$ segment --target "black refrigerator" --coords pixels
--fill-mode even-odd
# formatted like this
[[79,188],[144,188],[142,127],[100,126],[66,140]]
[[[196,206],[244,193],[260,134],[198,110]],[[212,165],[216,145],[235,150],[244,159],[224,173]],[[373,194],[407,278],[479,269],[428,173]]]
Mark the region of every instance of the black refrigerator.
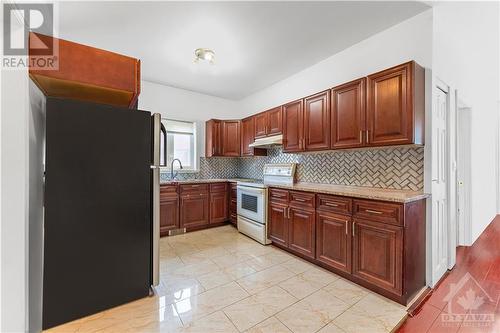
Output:
[[159,234],[159,147],[161,119],[159,114],[112,106],[59,98],[46,98],[45,182],[44,199],[42,322],[45,329],[147,296],[150,292],[150,287],[158,284],[159,268],[158,250]]

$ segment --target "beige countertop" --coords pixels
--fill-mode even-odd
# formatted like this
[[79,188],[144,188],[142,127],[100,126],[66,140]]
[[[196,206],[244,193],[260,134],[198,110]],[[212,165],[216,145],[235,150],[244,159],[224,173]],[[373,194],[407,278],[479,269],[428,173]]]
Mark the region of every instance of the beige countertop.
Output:
[[230,178],[228,179],[194,179],[178,180],[174,180],[170,181],[170,180],[160,182],[160,185],[179,184],[187,184],[208,183],[213,183],[228,182],[249,181],[252,179],[238,178]]
[[[425,199],[431,195],[420,191],[402,190],[355,186],[313,183],[300,182],[292,185],[276,184],[268,184],[269,187],[280,188],[291,190],[313,192],[318,193],[335,195],[366,199],[405,203]],[[217,183],[224,182],[248,181],[252,179],[234,178],[229,179],[198,179],[184,180],[164,181],[160,185],[177,184]]]
[[406,203],[423,199],[431,196],[421,191],[402,190],[368,187],[352,186],[328,184],[310,183],[301,182],[292,185],[274,184],[269,184],[269,187],[280,188],[292,190],[312,192],[319,193],[336,195],[367,199]]

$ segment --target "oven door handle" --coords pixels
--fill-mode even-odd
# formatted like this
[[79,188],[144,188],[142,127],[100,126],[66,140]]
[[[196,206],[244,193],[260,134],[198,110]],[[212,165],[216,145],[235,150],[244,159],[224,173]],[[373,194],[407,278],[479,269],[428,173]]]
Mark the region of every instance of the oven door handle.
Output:
[[266,190],[264,189],[252,188],[240,186],[237,186],[237,191],[241,191],[243,193],[247,192],[251,193],[264,194]]

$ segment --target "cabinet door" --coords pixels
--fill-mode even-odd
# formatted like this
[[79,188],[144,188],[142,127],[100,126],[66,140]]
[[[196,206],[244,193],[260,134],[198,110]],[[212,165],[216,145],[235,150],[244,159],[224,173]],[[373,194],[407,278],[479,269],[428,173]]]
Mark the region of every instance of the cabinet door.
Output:
[[331,122],[331,148],[349,148],[360,147],[364,145],[365,129],[365,117],[366,113],[365,102],[366,78],[362,78],[339,86],[332,89],[331,94],[332,103],[331,112],[332,117]]
[[403,249],[402,245],[403,237],[402,227],[395,226],[378,222],[358,219],[353,219],[353,260],[352,267],[353,275],[383,289],[398,295],[402,295],[402,259]]
[[412,143],[413,139],[412,70],[412,63],[407,63],[368,76],[367,107],[367,117],[368,145],[391,145]]
[[268,122],[267,135],[275,135],[282,134],[282,110],[281,106],[268,111],[267,112],[268,117]]
[[176,229],[180,227],[179,222],[179,200],[177,195],[170,196],[160,196],[160,235],[163,236],[167,235],[169,230]]
[[332,267],[346,272],[351,274],[351,232],[350,217],[332,213],[318,211],[316,217],[316,259]]
[[232,121],[223,121],[222,124],[223,141],[222,148],[222,156],[240,156],[240,121],[236,120],[236,121],[230,120]]
[[253,156],[253,148],[249,147],[249,143],[250,144],[254,142],[255,128],[255,117],[249,117],[241,121],[241,156]]
[[304,137],[305,151],[314,150],[329,149],[330,145],[330,105],[329,90],[321,93],[305,98],[304,103]]
[[272,241],[280,245],[284,246],[288,246],[288,225],[286,217],[287,207],[289,206],[272,202],[269,204],[268,217],[268,238]]
[[221,121],[213,119],[206,122],[206,134],[205,151],[206,157],[221,156],[222,154],[221,125]]
[[210,193],[210,223],[219,223],[228,220],[228,194],[226,190],[221,192]]
[[303,114],[303,100],[299,100],[287,104],[283,106],[283,151],[288,152],[296,152],[304,150],[303,139],[304,134],[303,127],[304,123]]
[[314,210],[306,210],[290,206],[288,214],[289,242],[289,249],[311,258],[315,258],[315,214]]
[[202,226],[209,224],[209,206],[208,193],[205,194],[193,194],[185,195],[181,196],[180,211],[180,220],[181,228],[186,228]]
[[254,116],[255,120],[255,132],[254,137],[257,138],[261,138],[266,136],[267,135],[268,117],[268,113],[264,112],[263,112]]

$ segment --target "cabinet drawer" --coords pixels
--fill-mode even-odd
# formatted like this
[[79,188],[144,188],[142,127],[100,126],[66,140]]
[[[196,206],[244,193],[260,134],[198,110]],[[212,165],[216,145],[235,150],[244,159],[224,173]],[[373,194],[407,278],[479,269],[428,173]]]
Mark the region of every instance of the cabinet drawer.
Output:
[[217,183],[213,184],[210,184],[210,192],[222,192],[226,191],[226,183]]
[[352,199],[349,198],[330,195],[318,194],[317,197],[317,210],[332,212],[342,214],[350,215],[352,211]]
[[403,225],[404,213],[403,205],[395,203],[381,202],[377,201],[357,200],[353,200],[353,215],[356,217],[365,218],[363,219],[378,221],[398,225]]
[[270,201],[277,202],[281,202],[288,203],[289,196],[289,192],[286,190],[271,188],[269,192]]
[[290,201],[290,206],[294,206],[304,208],[315,208],[316,204],[315,201],[315,194],[313,193],[301,192],[290,191],[289,197]]
[[182,184],[184,185],[180,185],[180,191],[179,191],[181,194],[190,193],[207,192],[208,190],[208,184]]
[[177,185],[160,185],[160,194],[173,194],[177,193]]

